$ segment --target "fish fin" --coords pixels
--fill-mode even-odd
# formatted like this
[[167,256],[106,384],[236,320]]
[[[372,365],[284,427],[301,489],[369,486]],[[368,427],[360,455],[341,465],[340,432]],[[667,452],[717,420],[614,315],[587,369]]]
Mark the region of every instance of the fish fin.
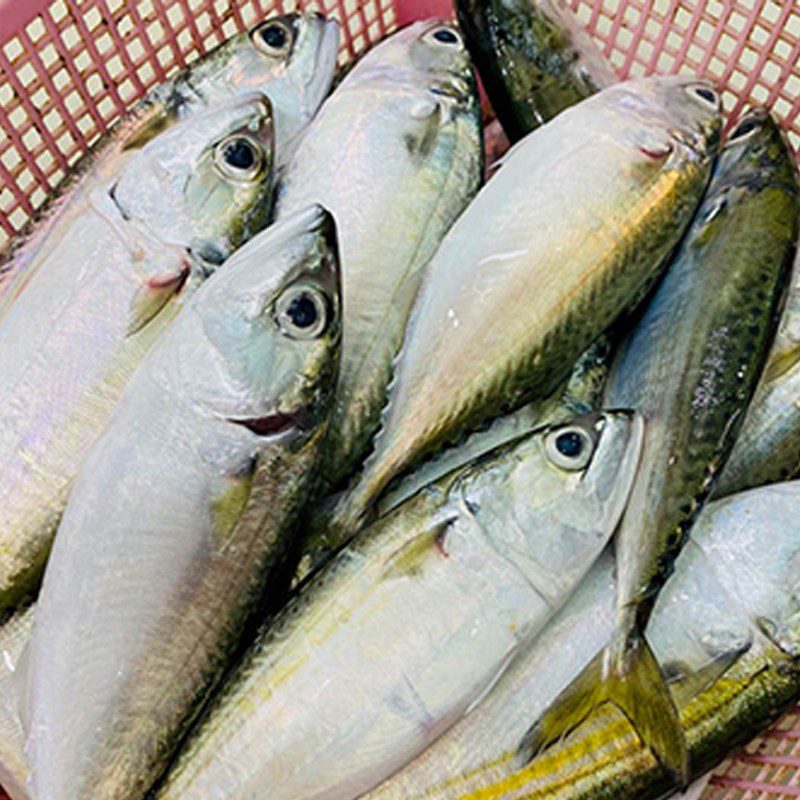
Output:
[[252,491],[257,464],[257,459],[253,458],[249,460],[243,468],[235,474],[226,476],[220,479],[220,484],[214,494],[211,510],[213,535],[219,547],[223,548],[235,530],[249,501]]
[[780,378],[796,366],[800,360],[800,342],[795,342],[769,359],[764,371],[764,382],[772,382]]
[[627,646],[614,642],[602,650],[561,694],[524,736],[517,753],[520,763],[526,764],[545,748],[565,737],[587,719],[597,707],[605,703],[612,703],[625,715],[643,742],[683,787],[688,785],[689,774],[688,753],[685,738],[676,707],[652,650],[642,636],[626,639]]
[[392,554],[387,563],[383,576],[384,578],[409,577],[415,577],[421,574],[425,565],[432,557],[447,558],[446,541],[447,532],[455,518],[449,518],[434,523],[430,528],[412,539]]
[[141,286],[135,293],[130,303],[127,335],[131,336],[138,332],[156,317],[169,301],[173,297],[180,292],[190,273],[189,263],[185,262],[180,269],[144,279]]
[[[739,658],[751,648],[751,642],[747,642],[741,646],[719,654],[698,669],[688,669],[685,665],[681,665],[682,669],[681,674],[669,683],[670,690],[677,705],[681,706],[715,684]],[[667,670],[666,664],[663,671]]]

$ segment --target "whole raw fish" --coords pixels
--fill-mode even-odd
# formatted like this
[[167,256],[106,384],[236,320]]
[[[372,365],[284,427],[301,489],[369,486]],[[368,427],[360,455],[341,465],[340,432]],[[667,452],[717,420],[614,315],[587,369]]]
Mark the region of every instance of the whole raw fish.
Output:
[[455,5],[458,20],[493,107],[510,140],[514,143],[567,108],[615,82],[617,78],[592,39],[576,21],[562,0],[456,0]]
[[382,425],[362,473],[311,536],[307,547],[312,561],[362,526],[387,484],[427,454],[492,417],[553,392],[581,354],[653,281],[661,264],[687,225],[709,176],[719,130],[719,97],[705,82],[676,77],[643,79],[613,86],[566,111],[521,141],[447,234],[425,271],[396,366]]
[[339,277],[332,217],[319,207],[311,207],[272,226],[246,245],[202,287],[134,375],[111,424],[88,455],[67,504],[43,585],[30,646],[27,697],[28,739],[32,794],[38,800],[130,800],[142,797],[159,774],[203,698],[222,673],[252,613],[257,610],[282,570],[294,521],[310,490],[336,377],[340,323]]
[[780,130],[764,109],[755,109],[739,123],[724,146],[710,186],[694,222],[651,302],[621,347],[610,371],[605,403],[635,408],[647,419],[642,463],[615,542],[619,573],[618,624],[612,640],[538,722],[528,738],[531,753],[564,735],[604,702],[612,702],[622,709],[668,771],[686,779],[689,765],[677,711],[643,634],[656,598],[735,441],[770,347],[797,239],[798,191],[792,155]]
[[522,643],[538,631],[580,581],[612,533],[626,501],[638,457],[641,422],[628,412],[608,412],[582,417],[567,425],[541,428],[432,485],[365,530],[305,586],[266,630],[228,681],[157,796],[162,800],[256,800],[352,800],[404,765],[477,704],[508,665]]
[[444,235],[477,190],[483,169],[480,105],[470,61],[457,28],[437,19],[411,24],[366,53],[323,106],[287,171],[277,206],[278,218],[314,201],[328,208],[336,220],[342,257],[344,312],[341,370],[325,456],[320,473],[329,488],[350,475],[361,461],[379,423],[393,360],[400,345],[422,270]]
[[[800,482],[766,487],[710,503],[696,523],[691,537],[657,602],[649,629],[654,651],[670,676],[670,688],[680,707],[690,749],[692,778],[699,776],[758,733],[778,712],[800,697],[800,667],[763,637],[764,621],[791,636],[799,636],[800,605],[796,592],[800,577]],[[582,726],[564,741],[524,768],[514,754],[531,718],[539,715],[605,644],[615,625],[614,555],[609,551],[599,560],[575,594],[541,634],[512,665],[481,705],[403,770],[366,796],[366,800],[453,800],[457,798],[583,800],[635,798],[641,800],[666,796],[672,785],[670,778],[614,710]]]
[[44,262],[0,322],[0,473],[0,615],[37,588],[70,487],[85,453],[105,427],[133,370],[170,322],[186,296],[190,295],[224,256],[261,225],[261,201],[271,190],[272,123],[268,100],[253,95],[196,116],[170,129],[139,151],[113,183],[97,185],[83,214],[74,220],[68,234],[41,254]]

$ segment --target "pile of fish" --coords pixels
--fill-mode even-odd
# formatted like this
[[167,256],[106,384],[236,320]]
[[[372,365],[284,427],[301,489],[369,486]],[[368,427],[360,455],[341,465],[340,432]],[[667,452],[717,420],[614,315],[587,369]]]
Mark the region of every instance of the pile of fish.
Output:
[[[794,268],[800,193],[794,159],[777,122],[761,107],[725,124],[719,90],[694,75],[619,81],[558,0],[455,0],[457,22],[420,20],[390,35],[337,77],[338,25],[315,12],[277,16],[232,39],[150,94],[88,154],[0,261],[0,782],[13,800],[486,800],[655,800],[686,788],[800,699],[800,526],[800,324],[800,267]],[[482,111],[474,63],[512,147],[485,175]]]

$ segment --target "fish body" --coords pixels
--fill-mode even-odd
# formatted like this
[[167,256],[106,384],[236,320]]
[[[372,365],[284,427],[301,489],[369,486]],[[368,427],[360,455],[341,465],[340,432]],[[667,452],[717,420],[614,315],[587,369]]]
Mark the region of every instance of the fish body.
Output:
[[521,141],[451,229],[426,268],[397,362],[381,426],[362,472],[337,503],[308,549],[334,548],[346,533],[362,526],[387,484],[429,453],[499,413],[553,393],[580,355],[654,279],[661,264],[688,222],[709,176],[719,124],[719,99],[705,84],[680,78],[647,78],[611,87],[568,110]]
[[[800,483],[789,483],[757,489],[710,503],[700,516],[670,578],[657,601],[649,629],[653,650],[670,675],[670,684],[686,728],[692,779],[699,777],[764,728],[768,721],[800,696],[800,675],[797,664],[778,651],[763,635],[763,618],[788,635],[797,635],[800,606],[795,593],[800,573],[800,538],[795,521],[800,505]],[[613,553],[608,551],[599,559],[583,583],[539,637],[519,656],[481,705],[409,765],[365,797],[369,800],[453,800],[457,798],[582,800],[632,797],[643,800],[665,796],[675,784],[612,707],[524,767],[517,761],[516,748],[532,717],[537,717],[601,649],[614,630],[616,585]]]
[[29,225],[0,252],[0,320],[28,282],[30,274],[47,265],[49,252],[59,248],[77,218],[83,215],[95,186],[115,180],[127,164],[145,145],[177,122],[255,92],[268,96],[272,109],[276,171],[280,171],[288,162],[304,130],[329,91],[335,73],[338,44],[338,24],[313,13],[303,14],[292,13],[269,18],[248,32],[234,36],[149,93],[77,162]]
[[796,259],[785,306],[778,329],[752,401],[749,406],[732,451],[713,489],[713,497],[723,497],[746,489],[797,477],[800,467],[800,259]]
[[159,792],[160,800],[200,798],[207,800],[253,800],[268,794],[274,800],[349,800],[366,791],[413,758],[480,701],[512,659],[520,644],[543,625],[583,576],[612,532],[637,465],[640,422],[627,411],[593,414],[563,426],[541,428],[432,485],[362,532],[301,590],[263,634],[228,681]]
[[612,364],[604,402],[638,409],[647,421],[643,457],[629,504],[615,538],[619,573],[618,630],[609,645],[543,717],[531,733],[531,752],[563,735],[605,700],[619,704],[668,769],[685,776],[685,753],[676,710],[659,676],[658,669],[643,635],[654,602],[734,442],[769,349],[797,239],[798,191],[792,157],[778,125],[760,108],[741,120],[724,146],[710,186],[694,222],[656,292]]
[[567,108],[616,82],[617,78],[592,39],[575,20],[563,0],[458,0],[455,4],[458,20],[494,110],[510,140],[514,143]]
[[564,384],[549,398],[527,404],[516,411],[493,420],[486,428],[467,434],[463,441],[438,453],[415,469],[382,497],[378,505],[378,516],[382,516],[427,485],[498,447],[540,426],[562,421],[600,409],[611,356],[611,345],[608,337],[603,336],[588,349],[576,363]]
[[249,618],[259,607],[285,560],[292,524],[310,489],[336,376],[339,333],[339,277],[333,223],[327,212],[313,206],[271,227],[242,248],[200,289],[135,374],[112,421],[86,458],[63,516],[38,603],[27,678],[27,725],[33,796],[40,800],[129,799],[143,796],[162,768],[205,694],[219,677]]
[[[5,476],[0,494],[0,614],[37,588],[70,487],[85,453],[105,427],[133,370],[171,321],[184,299],[195,291],[219,259],[232,250],[258,221],[261,199],[271,191],[272,127],[268,100],[253,95],[195,117],[171,129],[140,151],[114,183],[97,186],[84,213],[74,220],[68,234],[42,256],[46,259],[0,322],[0,468]],[[239,146],[248,148],[254,162],[248,171],[223,162]]]
[[354,471],[378,426],[394,358],[399,347],[422,270],[450,226],[477,190],[482,173],[482,145],[480,107],[470,61],[457,29],[437,19],[411,24],[372,49],[359,61],[324,105],[309,129],[283,180],[277,207],[277,218],[315,201],[327,207],[336,220],[342,256],[345,317],[339,382],[321,474],[329,489]]

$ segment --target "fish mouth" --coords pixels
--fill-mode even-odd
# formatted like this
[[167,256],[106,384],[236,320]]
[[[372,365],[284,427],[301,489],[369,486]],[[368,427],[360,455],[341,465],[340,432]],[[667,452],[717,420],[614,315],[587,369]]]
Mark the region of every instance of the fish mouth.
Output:
[[310,423],[309,416],[303,408],[289,413],[276,413],[258,417],[232,418],[226,418],[230,422],[245,427],[257,436],[264,438],[278,437],[291,432],[305,430]]

